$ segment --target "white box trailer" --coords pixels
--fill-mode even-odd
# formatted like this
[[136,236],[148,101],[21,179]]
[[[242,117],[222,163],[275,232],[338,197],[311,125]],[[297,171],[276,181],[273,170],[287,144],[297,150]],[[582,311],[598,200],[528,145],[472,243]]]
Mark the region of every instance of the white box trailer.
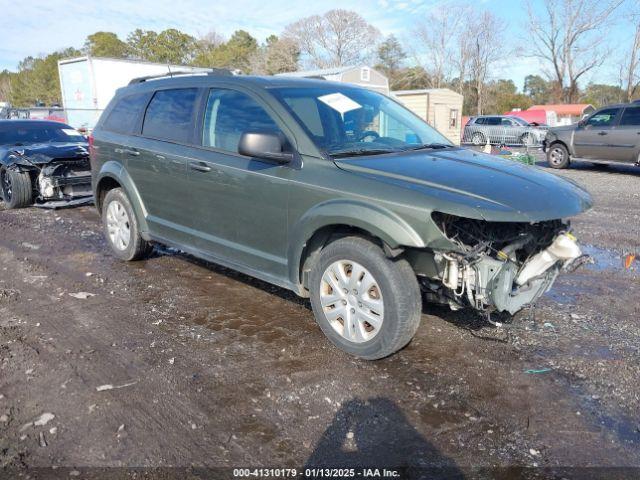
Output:
[[76,128],[92,129],[118,88],[125,86],[133,79],[139,77],[167,74],[180,71],[198,72],[207,71],[207,69],[187,66],[162,64],[133,60],[85,56],[71,59],[59,60],[58,65],[63,106],[65,110],[67,123]]

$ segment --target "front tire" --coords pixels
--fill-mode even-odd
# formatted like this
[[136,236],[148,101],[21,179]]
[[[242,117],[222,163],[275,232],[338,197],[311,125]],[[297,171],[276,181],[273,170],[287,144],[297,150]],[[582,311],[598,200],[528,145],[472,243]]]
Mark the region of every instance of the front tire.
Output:
[[547,153],[547,160],[548,164],[551,168],[560,169],[566,168],[570,165],[570,160],[569,153],[567,149],[562,143],[551,144]]
[[420,290],[414,271],[406,260],[394,260],[387,258],[380,247],[369,241],[359,237],[345,237],[331,243],[322,250],[310,273],[310,294],[313,311],[319,326],[332,343],[345,352],[364,359],[373,360],[388,356],[406,346],[414,336],[420,322],[422,305]]
[[471,140],[472,144],[476,146],[484,145],[488,142],[486,142],[486,137],[481,133],[477,132],[472,134]]
[[520,142],[523,146],[528,147],[533,146],[535,143],[535,139],[532,133],[524,133],[520,138]]
[[2,197],[8,209],[15,209],[27,207],[33,205],[33,187],[31,178],[29,173],[3,169],[0,172],[0,186],[2,189]]
[[143,259],[148,256],[152,249],[151,244],[143,239],[140,234],[139,225],[130,202],[124,191],[120,188],[116,188],[109,191],[105,197],[103,204],[102,213],[103,226],[106,238],[114,254],[119,258],[126,261],[134,261]]

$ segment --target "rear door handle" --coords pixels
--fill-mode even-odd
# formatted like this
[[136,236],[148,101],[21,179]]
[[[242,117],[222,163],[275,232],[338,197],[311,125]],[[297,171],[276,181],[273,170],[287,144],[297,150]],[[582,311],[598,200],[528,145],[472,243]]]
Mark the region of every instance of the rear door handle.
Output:
[[191,162],[189,165],[192,170],[205,173],[210,171],[212,170],[210,166],[203,162]]
[[598,132],[598,135],[602,136],[607,135],[607,132],[600,131],[602,132]]

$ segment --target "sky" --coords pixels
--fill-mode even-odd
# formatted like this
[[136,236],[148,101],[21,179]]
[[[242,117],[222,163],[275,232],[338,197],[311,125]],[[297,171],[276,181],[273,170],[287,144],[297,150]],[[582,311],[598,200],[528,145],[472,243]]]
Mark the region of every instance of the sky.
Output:
[[[237,29],[247,30],[260,41],[272,34],[279,34],[287,24],[309,15],[322,13],[333,8],[342,8],[356,11],[385,35],[393,34],[408,46],[412,43],[411,32],[419,21],[444,2],[441,0],[325,0],[318,2],[287,0],[236,0],[214,1],[184,0],[82,0],[0,0],[0,11],[2,15],[2,33],[0,37],[0,69],[16,70],[18,62],[27,56],[36,56],[71,46],[81,48],[87,35],[99,31],[113,31],[124,40],[129,32],[137,28],[160,31],[167,28],[175,28],[197,37],[214,30],[227,37]],[[526,40],[526,17],[524,0],[477,0],[470,2],[478,7],[489,9],[503,21],[507,42],[515,44]],[[497,65],[492,73],[495,78],[511,78],[521,90],[525,76],[531,73],[540,73],[541,69],[537,59],[512,54]],[[598,83],[617,83],[614,62],[622,52],[613,51],[610,62],[584,80]],[[628,24],[608,32],[608,37],[616,45],[630,45],[632,32]],[[543,0],[532,0],[537,8]],[[627,0],[629,4],[640,0]]]

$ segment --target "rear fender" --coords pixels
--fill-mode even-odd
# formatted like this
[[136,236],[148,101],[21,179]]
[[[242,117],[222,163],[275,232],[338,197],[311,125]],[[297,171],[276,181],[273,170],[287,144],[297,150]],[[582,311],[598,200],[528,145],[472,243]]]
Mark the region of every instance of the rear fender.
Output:
[[148,225],[146,220],[148,215],[147,210],[135,185],[129,174],[120,163],[113,161],[109,161],[104,163],[94,182],[94,191],[95,203],[100,209],[98,196],[102,182],[107,178],[113,179],[119,184],[126,194],[129,199],[137,219],[142,237],[148,240]]

